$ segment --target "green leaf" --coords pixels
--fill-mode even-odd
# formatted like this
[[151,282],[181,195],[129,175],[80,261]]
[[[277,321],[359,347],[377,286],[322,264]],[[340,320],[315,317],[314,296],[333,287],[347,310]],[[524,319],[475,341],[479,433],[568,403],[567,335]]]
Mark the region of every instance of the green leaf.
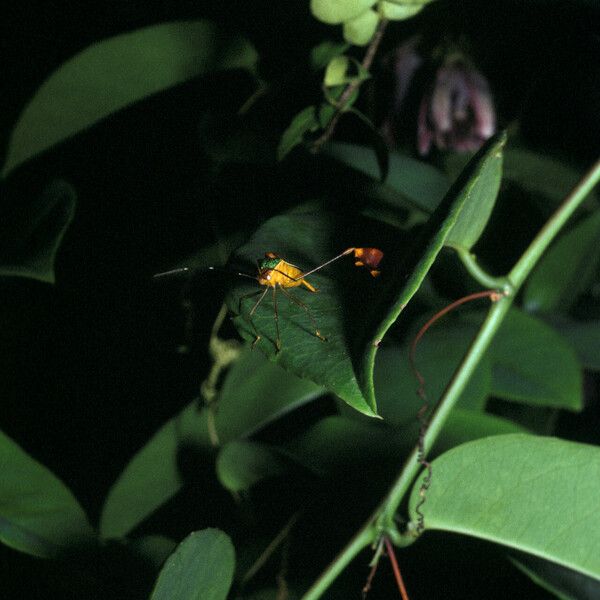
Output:
[[[426,530],[441,530],[465,534],[499,543],[538,556],[599,579],[600,575],[600,520],[597,515],[598,479],[600,475],[600,448],[556,439],[516,434],[488,438],[468,443],[446,453],[432,463],[433,477],[422,508]],[[415,507],[420,498],[420,480],[413,488],[410,500],[410,516],[416,519]]]
[[[504,162],[504,176],[506,180],[516,183],[525,190],[535,194],[539,194],[555,202],[546,204],[548,214],[555,206],[564,199],[569,192],[578,184],[584,173],[553,157],[522,148],[514,147],[510,145],[505,149]],[[591,206],[597,205],[598,195],[591,191],[586,202]]]
[[159,575],[149,600],[226,600],[232,582],[235,564],[235,551],[229,537],[220,530],[210,528],[190,534],[180,543],[175,551],[167,560]]
[[583,405],[582,390],[582,375],[575,352],[564,338],[555,330],[538,319],[512,307],[504,320],[488,352],[492,365],[492,394],[501,398],[531,405],[561,408],[574,411],[580,411]]
[[351,60],[346,56],[335,56],[329,63],[325,71],[324,80],[324,84],[329,87],[340,85],[347,83],[347,78],[346,74]]
[[[401,200],[406,200],[411,205],[429,213],[433,212],[449,189],[449,182],[445,176],[433,166],[395,152],[389,152],[389,172],[383,183],[389,190],[400,194]],[[380,178],[380,169],[374,152],[371,148],[354,144],[338,142],[331,142],[324,146],[324,153],[379,182]]]
[[111,488],[102,509],[99,527],[101,538],[120,538],[126,535],[153,512],[176,494],[181,488],[183,481],[179,472],[177,459],[179,448],[196,432],[200,440],[209,444],[206,423],[206,415],[199,412],[195,403],[191,403],[177,416],[169,420],[131,460]]
[[391,20],[405,20],[415,15],[421,11],[424,5],[418,3],[412,4],[398,4],[392,1],[382,0],[378,5],[382,17]]
[[[415,412],[411,423],[402,427],[391,427],[378,421],[370,420],[358,420],[352,417],[336,416],[325,417],[297,438],[283,445],[284,453],[320,476],[334,475],[344,471],[358,472],[375,464],[391,463],[396,464],[417,444],[419,426]],[[435,454],[472,440],[499,434],[514,433],[524,433],[524,429],[502,418],[456,407],[452,413],[433,450]]]
[[414,432],[394,429],[376,421],[362,421],[337,415],[325,417],[296,439],[282,446],[286,453],[307,468],[321,476],[326,476],[349,470],[360,472],[359,466],[368,466],[389,458],[396,459],[415,444]]
[[[261,291],[256,285],[252,286],[241,281],[228,296],[227,302],[231,311],[238,316],[233,320],[242,336],[254,341],[257,332],[261,337],[258,347],[272,360],[298,376],[309,379],[331,390],[350,405],[366,415],[374,416],[376,408],[372,377],[376,351],[383,337],[420,286],[456,221],[492,144],[493,139],[474,157],[461,177],[452,187],[431,218],[422,236],[402,264],[397,256],[388,260],[382,276],[374,281],[355,269],[345,270],[341,261],[309,278],[321,292],[313,294],[304,289],[293,292],[307,306],[327,342],[318,339],[310,319],[303,307],[287,301],[281,292],[278,309],[282,348],[278,353],[275,343],[277,338],[272,299],[268,297],[260,303],[250,320],[253,302],[247,295]],[[382,234],[378,230],[369,232],[366,223],[323,214],[288,214],[268,220],[246,244],[235,253],[236,262],[251,265],[266,252],[275,252],[306,272],[334,256],[349,246],[377,246]],[[331,278],[336,269],[341,275]]]
[[316,108],[310,105],[298,113],[292,120],[290,124],[283,134],[277,150],[277,158],[280,162],[292,149],[303,141],[303,138],[306,133],[316,131],[319,127],[319,122],[316,113]]
[[319,70],[325,68],[333,58],[344,53],[351,46],[344,42],[334,42],[330,40],[327,40],[314,47],[311,51],[311,65],[315,70]]
[[595,371],[600,371],[600,320],[588,321],[576,321],[563,315],[558,319],[552,319],[551,323],[570,344],[576,352],[581,363],[584,368]]
[[[415,421],[417,413],[422,404],[417,392],[419,385],[409,361],[409,346],[381,348],[376,361],[374,378],[379,412],[386,422],[395,425],[404,425]],[[450,380],[476,333],[476,328],[464,322],[442,323],[435,326],[419,341],[416,354],[416,365],[425,380],[425,390],[430,403],[435,404]],[[484,357],[475,371],[459,401],[459,406],[478,410],[483,409],[491,388],[491,363]]]
[[590,286],[595,278],[600,258],[600,212],[596,212],[578,223],[557,240],[539,262],[526,284],[524,291],[523,302],[525,309],[531,312],[568,312],[580,294]]
[[311,0],[310,8],[313,15],[316,19],[329,24],[339,24],[358,16],[374,5],[377,0]]
[[175,541],[162,535],[145,535],[127,542],[127,548],[146,563],[151,566],[157,571],[161,568],[166,560],[173,552],[178,544]]
[[309,381],[297,377],[265,359],[260,352],[251,350],[248,346],[229,371],[225,379],[218,399],[215,425],[221,443],[236,439],[249,437],[273,421],[293,410],[323,395],[324,389]]
[[561,600],[593,600],[600,595],[600,580],[589,577],[581,573],[549,561],[544,560],[533,556],[520,553],[518,557],[508,556],[512,563],[535,583]]
[[283,462],[266,446],[255,442],[241,441],[231,441],[220,450],[216,462],[216,471],[218,479],[225,488],[235,493],[249,490],[253,485],[266,478],[275,477],[283,473],[285,469]]
[[528,433],[526,429],[506,419],[490,414],[457,407],[453,409],[448,420],[434,446],[432,454],[436,455],[470,441],[493,436],[512,433]]
[[21,114],[11,136],[5,164],[2,171],[3,177],[29,159],[79,133],[112,114],[151,95],[182,83],[194,77],[221,69],[241,68],[254,71],[258,54],[244,38],[224,35],[215,24],[209,21],[181,21],[155,25],[98,42],[83,50],[59,67],[41,86]]
[[502,175],[503,148],[506,142],[506,133],[495,137],[495,142],[491,144],[488,151],[482,161],[478,172],[468,193],[468,198],[457,222],[450,233],[446,241],[446,245],[454,248],[468,250],[477,242],[489,219],[498,194]]
[[0,527],[0,541],[12,548],[36,556],[47,558],[55,558],[70,552],[76,552],[81,545],[92,543],[94,533],[83,510],[71,492],[56,476],[26,453],[4,433],[0,432]]
[[379,16],[374,10],[368,10],[363,13],[351,19],[344,22],[343,29],[344,39],[352,44],[360,46],[365,46],[371,41],[379,23]]
[[355,59],[343,55],[334,57],[327,66],[324,77],[324,86],[331,87],[342,86],[357,81],[362,82],[370,78],[370,73]]
[[368,390],[372,389],[373,369],[377,350],[387,331],[395,321],[422,284],[434,261],[444,245],[449,234],[460,217],[462,209],[467,201],[488,158],[496,149],[497,137],[489,139],[469,162],[465,169],[454,183],[427,223],[418,242],[397,274],[402,288],[389,288],[397,294],[394,300],[382,293],[381,307],[387,307],[379,314],[384,314],[374,336],[368,341],[363,361],[363,367],[360,373],[362,389]]
[[[361,346],[361,337],[369,335],[367,317],[382,288],[383,278],[374,279],[366,272],[352,267],[352,259],[348,257],[329,267],[310,276],[309,281],[319,290],[316,294],[304,288],[293,289],[289,294],[305,306],[300,306],[277,290],[281,350],[277,351],[275,344],[277,338],[272,295],[268,294],[250,319],[249,313],[257,299],[246,296],[266,290],[240,279],[227,298],[228,305],[235,317],[234,322],[241,334],[250,341],[255,339],[255,329],[262,337],[257,346],[268,358],[298,376],[312,381],[331,390],[359,411],[374,416],[374,400],[367,401],[359,385],[353,362],[353,350]],[[234,263],[251,265],[267,251],[274,251],[306,272],[360,240],[365,240],[365,245],[372,246],[376,233],[369,234],[362,223],[345,222],[327,213],[314,214],[287,214],[268,220],[234,255]],[[316,336],[311,315],[319,330],[328,341],[323,341]]]
[[[120,538],[126,535],[164,503],[177,494],[183,483],[177,464],[178,451],[183,444],[199,446],[208,449],[212,447],[208,430],[208,408],[199,409],[194,401],[165,424],[131,460],[112,487],[103,507],[100,520],[100,533],[103,538]],[[221,443],[249,436],[280,416],[312,400],[322,394],[322,390],[310,382],[297,378],[264,359],[259,353],[246,348],[227,373],[217,401],[215,427]]]
[[3,207],[3,216],[0,227],[0,276],[12,276],[32,278],[47,283],[55,283],[54,264],[57,252],[64,235],[74,216],[76,195],[72,187],[64,181],[56,180],[49,185],[38,198],[28,205],[15,204],[11,207]]

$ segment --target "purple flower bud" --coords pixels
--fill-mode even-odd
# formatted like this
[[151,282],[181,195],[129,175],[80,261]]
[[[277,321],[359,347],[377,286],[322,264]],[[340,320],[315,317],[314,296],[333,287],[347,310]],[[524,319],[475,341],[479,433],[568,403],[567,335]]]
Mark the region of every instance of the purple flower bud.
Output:
[[495,132],[496,124],[495,112],[487,80],[476,70],[461,59],[455,57],[449,59],[438,69],[432,88],[422,98],[418,115],[417,145],[420,155],[427,155],[433,143],[439,149],[460,152],[475,151]]

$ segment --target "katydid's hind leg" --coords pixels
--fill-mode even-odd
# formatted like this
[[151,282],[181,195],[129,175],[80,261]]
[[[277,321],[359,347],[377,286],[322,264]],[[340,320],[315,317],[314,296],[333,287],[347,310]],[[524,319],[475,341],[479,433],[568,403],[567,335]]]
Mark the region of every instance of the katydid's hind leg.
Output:
[[241,314],[242,308],[242,301],[246,299],[254,297],[259,294],[263,294],[265,293],[261,290],[256,290],[258,291],[251,292],[243,295],[239,297],[238,302],[238,314]]
[[252,319],[254,313],[261,302],[264,298],[268,290],[266,287],[264,291],[259,291],[246,294],[240,297],[239,302],[239,311],[241,315],[241,304],[242,300],[246,298],[253,297],[260,293],[261,295],[248,314],[248,319],[247,319],[251,326],[255,337],[251,347],[254,348],[261,338],[260,334],[258,332]]
[[319,330],[315,319],[310,310],[308,306],[299,300],[290,293],[285,290],[285,288],[281,287],[282,292],[287,296],[290,301],[298,305],[304,310],[311,321],[314,331],[315,336],[322,341],[327,341],[327,338],[322,335]]
[[281,349],[281,344],[279,326],[279,319],[277,302],[276,297],[276,292],[277,288],[273,286],[273,294],[272,292],[273,297],[274,317],[276,329],[276,338],[275,345],[278,353]]

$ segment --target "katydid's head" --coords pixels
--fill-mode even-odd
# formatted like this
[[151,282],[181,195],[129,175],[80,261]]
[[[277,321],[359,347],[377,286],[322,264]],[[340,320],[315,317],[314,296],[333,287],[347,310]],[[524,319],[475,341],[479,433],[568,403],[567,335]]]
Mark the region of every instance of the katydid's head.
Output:
[[275,269],[281,261],[281,259],[269,253],[259,264],[259,269],[261,272],[263,271]]

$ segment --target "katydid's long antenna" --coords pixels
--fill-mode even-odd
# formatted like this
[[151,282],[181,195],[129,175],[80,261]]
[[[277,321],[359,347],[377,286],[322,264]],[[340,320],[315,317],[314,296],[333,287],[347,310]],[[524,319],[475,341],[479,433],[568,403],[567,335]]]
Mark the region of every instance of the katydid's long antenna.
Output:
[[151,277],[154,279],[158,279],[160,278],[178,274],[189,272],[190,269],[187,267],[182,267],[184,268],[173,269],[168,271],[155,274]]
[[208,267],[209,271],[210,270],[227,273],[232,274],[236,274],[236,275],[244,277],[249,278],[256,281],[256,277],[248,274],[246,273],[235,271],[231,271],[227,269],[219,267],[211,266]]
[[302,278],[303,278],[321,269],[335,261],[353,252],[354,252],[355,248],[348,248],[338,255],[332,258],[324,263],[309,271],[302,274]]

